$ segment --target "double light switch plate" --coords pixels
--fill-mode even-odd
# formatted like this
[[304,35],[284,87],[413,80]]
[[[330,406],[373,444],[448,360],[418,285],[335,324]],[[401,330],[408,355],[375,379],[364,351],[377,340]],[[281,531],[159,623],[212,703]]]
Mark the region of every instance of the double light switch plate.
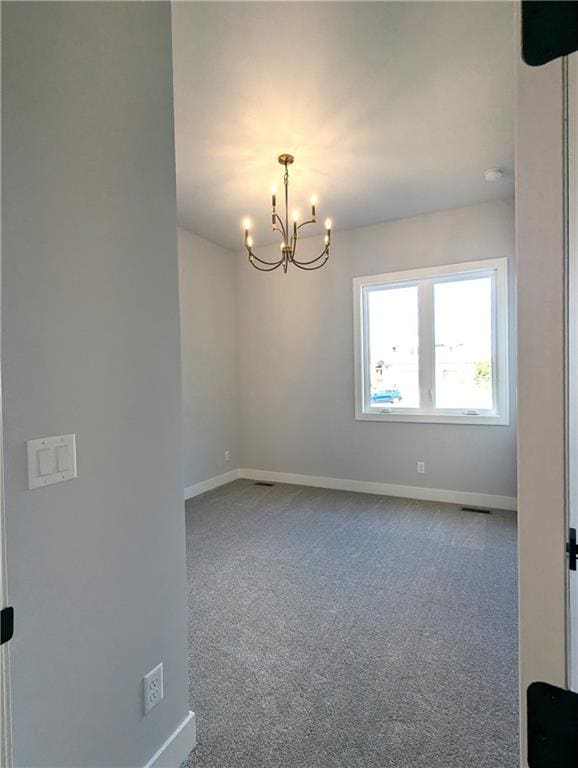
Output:
[[27,441],[28,459],[28,477],[30,490],[72,479],[77,477],[75,435],[56,436]]

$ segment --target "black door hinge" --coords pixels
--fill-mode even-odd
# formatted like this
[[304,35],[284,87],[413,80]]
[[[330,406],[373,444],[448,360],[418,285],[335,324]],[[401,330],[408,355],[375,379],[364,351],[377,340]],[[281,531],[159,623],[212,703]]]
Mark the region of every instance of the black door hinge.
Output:
[[570,570],[576,571],[577,567],[578,552],[576,528],[569,528],[569,540],[566,546],[566,550],[568,554],[569,560],[569,566]]
[[4,644],[12,639],[14,632],[14,611],[13,607],[6,607],[0,611],[0,645]]

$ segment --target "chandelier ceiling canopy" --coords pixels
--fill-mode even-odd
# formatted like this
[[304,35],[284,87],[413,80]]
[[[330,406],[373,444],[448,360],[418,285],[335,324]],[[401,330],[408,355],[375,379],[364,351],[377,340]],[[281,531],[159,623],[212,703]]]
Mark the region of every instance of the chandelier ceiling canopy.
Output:
[[270,261],[262,259],[253,252],[253,239],[250,233],[252,225],[250,219],[245,218],[242,224],[244,232],[244,245],[248,253],[249,261],[255,268],[261,271],[273,271],[281,266],[286,274],[290,263],[303,270],[311,271],[323,267],[329,258],[332,221],[326,218],[325,225],[324,247],[321,253],[313,259],[307,260],[297,260],[296,254],[298,235],[301,228],[318,220],[316,211],[317,201],[316,195],[310,198],[311,212],[311,218],[299,224],[299,210],[292,210],[292,229],[289,223],[289,177],[288,166],[294,163],[294,156],[285,153],[278,156],[278,162],[285,167],[284,178],[284,218],[277,213],[277,192],[276,187],[272,188],[271,214],[272,230],[279,232],[282,239],[280,246],[281,256],[278,260]]

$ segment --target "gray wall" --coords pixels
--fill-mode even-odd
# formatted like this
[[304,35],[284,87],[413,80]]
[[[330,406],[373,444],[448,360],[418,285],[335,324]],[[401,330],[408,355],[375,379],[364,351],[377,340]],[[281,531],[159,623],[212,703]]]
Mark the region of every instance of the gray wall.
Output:
[[563,224],[562,67],[560,59],[540,68],[528,67],[520,60],[518,68],[516,148],[517,186],[516,226],[519,274],[518,281],[519,436],[519,471],[518,494],[519,505],[520,675],[520,699],[523,718],[522,743],[522,765],[526,765],[525,695],[528,684],[537,679],[560,685],[565,684],[565,579],[566,575],[564,474],[565,470],[564,432],[564,228]]
[[[299,271],[259,273],[239,258],[240,320],[240,353],[242,393],[242,459],[244,467],[358,480],[516,496],[516,440],[514,390],[514,202],[509,199],[346,231],[335,231],[331,260],[324,269],[310,273]],[[510,257],[511,329],[511,426],[486,426],[369,422],[354,420],[352,281],[354,276],[503,256]],[[314,257],[322,242],[320,237],[303,241],[301,255]],[[270,259],[277,257],[278,245],[260,249],[257,254]],[[416,474],[416,460],[426,461],[426,475]]]
[[[143,766],[187,714],[186,633],[177,254],[173,132],[170,5],[155,3],[2,3],[2,184],[2,311],[8,571],[9,596],[16,609],[16,633],[12,645],[15,766]],[[30,492],[27,488],[26,439],[72,432],[77,434],[79,479]],[[142,676],[162,660],[165,671],[165,699],[147,718],[142,717]]]
[[[236,259],[232,253],[181,228],[178,235],[181,314],[184,468],[184,482],[186,487],[239,467],[239,398],[237,344],[237,310]],[[230,462],[225,462],[225,450],[230,451]]]

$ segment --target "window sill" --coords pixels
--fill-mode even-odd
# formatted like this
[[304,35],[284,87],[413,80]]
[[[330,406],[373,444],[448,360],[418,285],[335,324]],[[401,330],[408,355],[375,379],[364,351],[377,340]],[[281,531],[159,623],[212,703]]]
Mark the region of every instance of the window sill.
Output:
[[358,411],[355,415],[356,420],[367,421],[423,423],[489,426],[508,426],[510,422],[508,414],[484,415],[470,415],[459,413],[448,413],[388,412],[376,412]]

